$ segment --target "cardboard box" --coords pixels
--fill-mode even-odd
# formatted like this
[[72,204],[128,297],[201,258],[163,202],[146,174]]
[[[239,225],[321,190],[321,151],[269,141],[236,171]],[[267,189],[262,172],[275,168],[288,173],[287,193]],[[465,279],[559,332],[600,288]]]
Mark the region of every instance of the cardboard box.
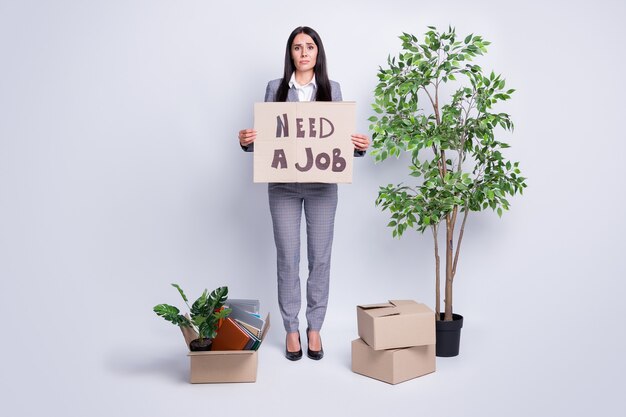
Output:
[[357,306],[358,335],[370,346],[375,350],[389,349],[416,346],[435,345],[435,316],[433,311],[425,305],[411,300],[390,300],[389,303]]
[[374,350],[361,339],[357,339],[352,342],[352,371],[379,380],[392,384],[396,384],[405,381],[434,372],[436,367],[435,352],[435,344],[404,348],[381,350]]
[[258,351],[239,350],[237,351],[221,351],[189,352],[190,362],[190,383],[217,383],[240,382],[256,382],[258,362]]
[[[246,350],[231,350],[229,351],[217,351],[189,352],[188,355],[190,359],[190,383],[220,383],[243,382],[256,382],[258,363],[258,351]],[[188,348],[191,341],[197,338],[198,334],[192,329],[181,327]],[[265,319],[265,324],[262,335],[261,340],[264,339],[270,326],[270,317],[268,313]]]

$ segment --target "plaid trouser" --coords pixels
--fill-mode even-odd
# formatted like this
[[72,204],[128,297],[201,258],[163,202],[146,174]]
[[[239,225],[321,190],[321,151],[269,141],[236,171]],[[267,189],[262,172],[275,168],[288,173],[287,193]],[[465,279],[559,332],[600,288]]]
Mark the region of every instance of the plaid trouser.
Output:
[[337,184],[313,183],[270,183],[268,186],[269,202],[273,225],[274,236],[277,252],[277,269],[279,305],[286,332],[295,332],[299,330],[298,316],[301,305],[301,293],[299,272],[300,250],[300,226],[303,206],[306,220],[308,262],[309,276],[307,280],[307,305],[306,314],[308,329],[320,331],[326,312],[328,300],[331,254],[335,215],[337,204]]

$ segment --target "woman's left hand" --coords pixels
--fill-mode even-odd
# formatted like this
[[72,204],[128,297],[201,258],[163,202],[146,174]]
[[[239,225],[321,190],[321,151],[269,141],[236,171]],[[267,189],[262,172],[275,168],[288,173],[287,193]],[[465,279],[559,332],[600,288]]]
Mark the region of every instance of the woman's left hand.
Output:
[[359,150],[360,151],[365,151],[369,147],[370,143],[369,137],[367,135],[359,134],[352,134],[351,136],[352,142],[354,145],[355,149]]

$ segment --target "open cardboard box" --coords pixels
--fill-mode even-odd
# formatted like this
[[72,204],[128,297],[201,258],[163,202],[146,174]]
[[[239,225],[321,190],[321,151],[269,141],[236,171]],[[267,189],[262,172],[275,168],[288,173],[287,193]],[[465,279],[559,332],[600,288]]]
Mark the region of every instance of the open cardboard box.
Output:
[[434,344],[404,348],[381,350],[374,350],[361,339],[357,339],[352,342],[352,371],[376,379],[392,384],[403,382],[435,371],[436,364]]
[[435,345],[435,316],[433,311],[426,305],[410,300],[391,300],[387,303],[357,306],[358,333],[361,339],[374,350],[392,349],[406,347],[429,345]]
[[[190,383],[218,383],[241,382],[256,382],[258,363],[258,351],[248,350],[231,350],[229,351],[215,351],[189,352],[188,355],[190,359]],[[182,327],[181,328],[188,349],[189,343],[199,336],[193,329]],[[262,332],[261,340],[265,340],[264,339],[270,326],[270,316],[269,312],[265,319],[265,325]]]

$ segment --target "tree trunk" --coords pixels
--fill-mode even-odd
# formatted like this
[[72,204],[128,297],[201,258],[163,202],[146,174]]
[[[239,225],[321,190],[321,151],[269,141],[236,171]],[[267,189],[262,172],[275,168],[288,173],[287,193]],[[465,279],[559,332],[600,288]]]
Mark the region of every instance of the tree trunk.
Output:
[[466,204],[465,211],[458,238],[457,239],[457,243],[456,252],[454,258],[453,266],[452,271],[452,279],[454,280],[456,273],[457,266],[461,245],[463,238],[465,225],[469,212],[469,208]]
[[435,316],[436,320],[440,320],[440,313],[441,309],[440,302],[440,260],[438,246],[438,228],[436,224],[431,227],[433,233],[434,241],[434,246],[436,266],[436,282],[435,287],[436,295],[435,312],[436,312]]
[[446,218],[446,271],[445,294],[445,304],[444,321],[452,321],[453,308],[452,305],[453,301],[452,286],[453,248],[454,226],[451,216],[449,214]]

